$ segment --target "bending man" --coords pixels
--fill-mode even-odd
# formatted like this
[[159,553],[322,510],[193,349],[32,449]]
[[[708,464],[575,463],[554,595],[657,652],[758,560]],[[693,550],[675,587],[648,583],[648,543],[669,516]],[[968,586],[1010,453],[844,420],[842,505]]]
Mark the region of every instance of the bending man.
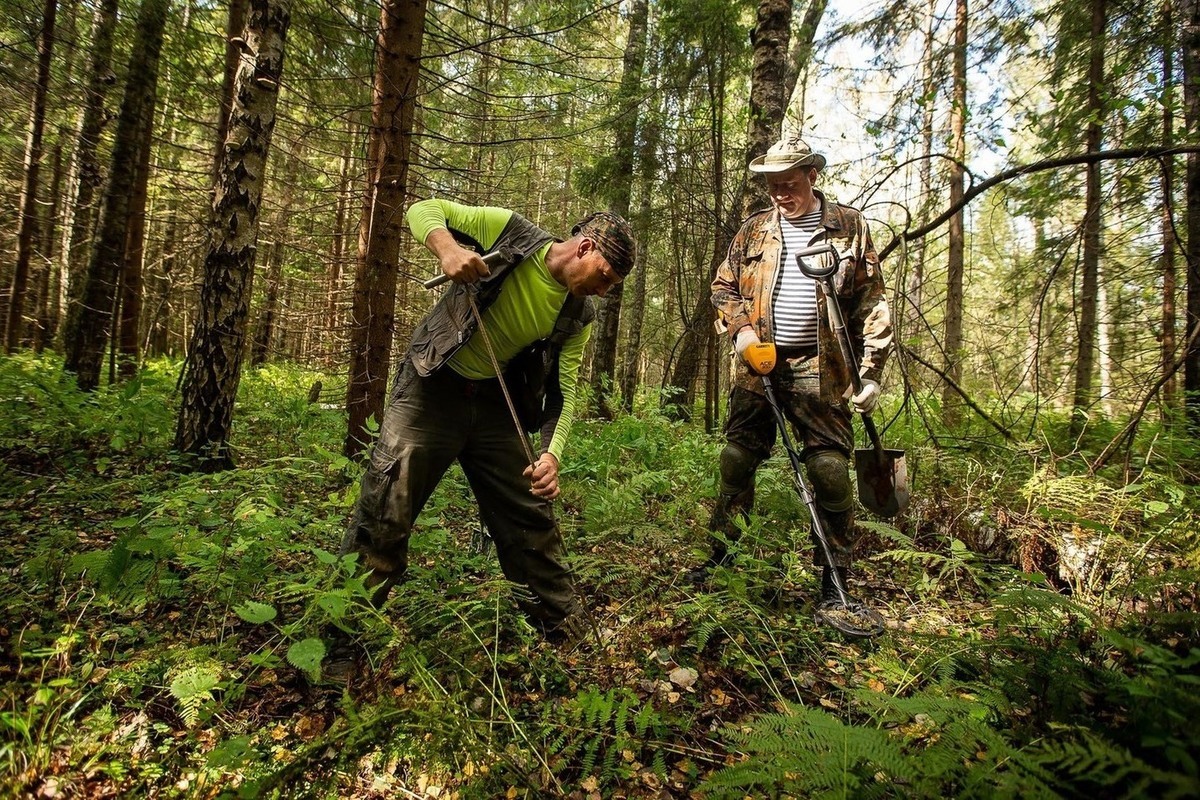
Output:
[[[411,206],[406,217],[413,235],[432,252],[453,284],[414,331],[411,344],[399,370],[342,550],[359,554],[379,604],[406,569],[409,538],[413,523],[447,469],[457,458],[472,489],[507,579],[529,587],[529,597],[518,601],[533,623],[550,635],[573,635],[581,630],[580,609],[562,560],[562,541],[550,504],[559,495],[559,464],[573,418],[578,373],[592,318],[589,296],[602,296],[629,273],[635,261],[635,244],[627,222],[605,211],[588,217],[574,227],[571,238],[563,242],[510,210],[426,199]],[[531,466],[499,385],[496,362],[515,397],[545,389],[546,404],[526,409],[529,428],[541,429],[541,448]],[[480,256],[493,251],[502,257],[489,267]],[[479,329],[470,304],[472,296],[485,324]]]

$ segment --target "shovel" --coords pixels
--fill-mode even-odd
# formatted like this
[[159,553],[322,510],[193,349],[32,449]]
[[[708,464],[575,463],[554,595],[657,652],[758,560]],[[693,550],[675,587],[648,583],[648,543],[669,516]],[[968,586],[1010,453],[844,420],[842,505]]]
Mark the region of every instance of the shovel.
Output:
[[[855,469],[857,477],[859,500],[866,509],[883,518],[892,518],[905,509],[910,499],[904,451],[884,448],[872,417],[868,414],[862,414],[862,421],[872,446],[855,451]],[[803,249],[796,253],[797,264],[802,273],[820,283],[825,293],[830,325],[850,372],[853,394],[861,393],[862,385],[858,360],[854,352],[833,284],[832,277],[837,269],[839,254],[832,243],[824,243]],[[830,254],[826,266],[819,266],[814,256]]]

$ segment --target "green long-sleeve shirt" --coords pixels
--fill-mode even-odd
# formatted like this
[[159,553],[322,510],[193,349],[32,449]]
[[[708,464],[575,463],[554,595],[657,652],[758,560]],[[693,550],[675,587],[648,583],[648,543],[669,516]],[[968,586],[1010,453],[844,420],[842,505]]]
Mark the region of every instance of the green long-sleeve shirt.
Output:
[[[549,243],[516,266],[504,282],[498,298],[483,314],[484,326],[502,370],[512,358],[529,345],[550,335],[567,296],[567,289],[551,276],[546,265]],[[462,234],[490,250],[514,212],[504,208],[468,206],[446,200],[430,199],[409,206],[406,218],[414,237],[423,244],[434,229],[443,228]],[[590,323],[578,334],[567,339],[559,356],[560,383],[563,400],[562,411],[548,449],[559,461],[574,417],[579,372],[585,346],[591,334]],[[482,333],[477,333],[448,361],[448,366],[468,379],[481,380],[496,376]]]

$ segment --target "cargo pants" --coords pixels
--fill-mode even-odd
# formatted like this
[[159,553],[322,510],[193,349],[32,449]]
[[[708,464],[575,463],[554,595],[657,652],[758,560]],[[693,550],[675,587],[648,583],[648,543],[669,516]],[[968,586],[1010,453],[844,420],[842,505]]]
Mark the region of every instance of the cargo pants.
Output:
[[360,495],[342,545],[342,554],[359,553],[361,566],[372,571],[371,584],[380,586],[382,594],[403,576],[408,564],[408,547],[412,526],[447,469],[457,458],[479,504],[482,520],[493,539],[503,572],[510,581],[528,587],[531,596],[518,598],[518,603],[534,624],[549,633],[556,630],[581,610],[563,560],[562,538],[548,501],[533,496],[525,472],[528,462],[497,380],[470,381],[446,367],[422,378],[406,360],[394,384],[381,429],[362,482]]

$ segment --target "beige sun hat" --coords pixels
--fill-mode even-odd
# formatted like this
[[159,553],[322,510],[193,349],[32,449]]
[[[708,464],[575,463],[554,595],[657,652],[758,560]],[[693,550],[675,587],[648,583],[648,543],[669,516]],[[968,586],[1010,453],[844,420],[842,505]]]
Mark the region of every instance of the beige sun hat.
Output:
[[765,155],[756,158],[749,164],[749,170],[758,173],[775,173],[782,172],[798,167],[815,167],[818,171],[824,168],[826,160],[823,155],[812,151],[811,147],[796,134],[786,135],[771,146]]

